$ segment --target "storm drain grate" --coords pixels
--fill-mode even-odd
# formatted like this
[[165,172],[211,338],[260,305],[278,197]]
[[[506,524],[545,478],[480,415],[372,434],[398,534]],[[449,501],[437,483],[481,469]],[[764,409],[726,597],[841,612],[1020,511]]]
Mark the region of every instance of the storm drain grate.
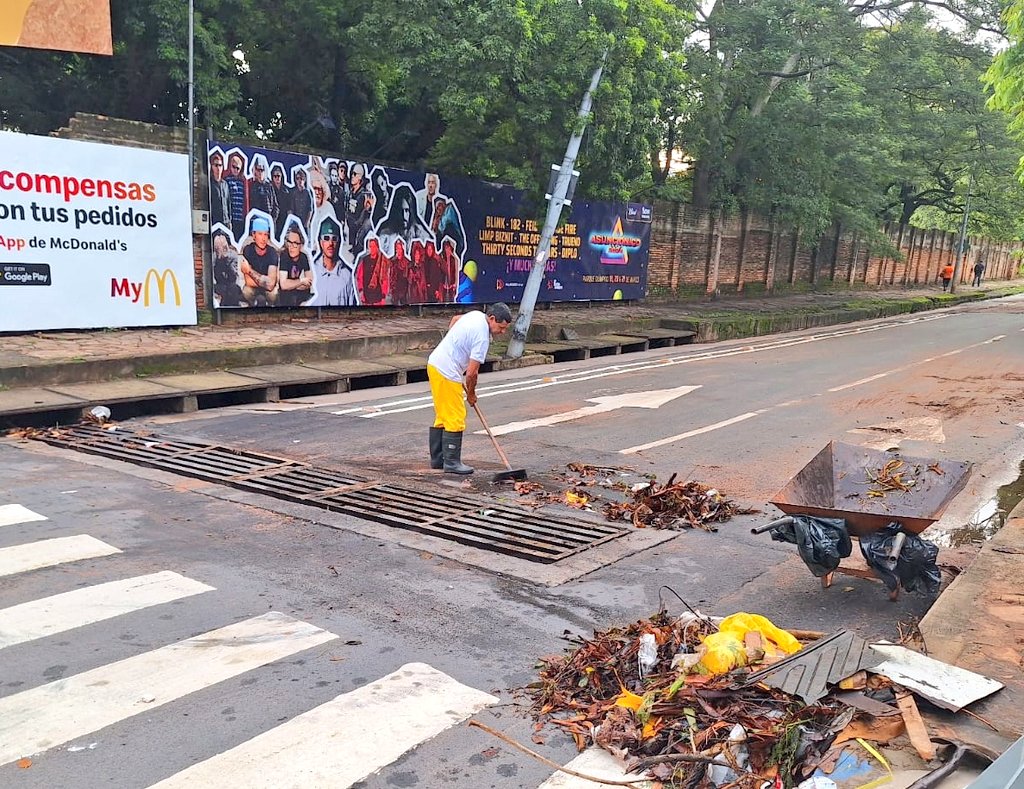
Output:
[[93,426],[79,426],[40,432],[35,437],[49,444],[221,484],[441,538],[455,542],[540,563],[553,563],[626,534],[627,530],[615,526],[547,515],[528,509],[494,503],[483,503],[472,496],[439,494],[264,454],[193,439]]

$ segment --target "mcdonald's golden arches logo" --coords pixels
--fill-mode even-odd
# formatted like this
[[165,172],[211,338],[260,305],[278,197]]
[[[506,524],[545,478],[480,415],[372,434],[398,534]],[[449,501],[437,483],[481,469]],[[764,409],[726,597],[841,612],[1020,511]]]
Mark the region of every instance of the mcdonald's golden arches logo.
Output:
[[181,306],[181,294],[179,284],[174,273],[170,268],[165,268],[161,274],[154,268],[150,268],[147,272],[143,284],[143,306],[148,307],[151,301],[151,283],[156,282],[158,304],[166,304],[168,279],[173,288],[175,306]]

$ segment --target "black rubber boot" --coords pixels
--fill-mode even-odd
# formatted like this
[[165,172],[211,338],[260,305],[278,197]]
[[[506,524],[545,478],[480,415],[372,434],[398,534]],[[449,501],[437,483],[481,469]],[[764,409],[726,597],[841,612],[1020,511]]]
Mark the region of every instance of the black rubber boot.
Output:
[[443,448],[443,466],[444,472],[461,475],[468,475],[474,472],[473,467],[463,464],[461,460],[463,433],[444,431],[442,440]]
[[433,469],[442,469],[444,465],[442,445],[443,427],[431,427],[429,434],[430,467]]

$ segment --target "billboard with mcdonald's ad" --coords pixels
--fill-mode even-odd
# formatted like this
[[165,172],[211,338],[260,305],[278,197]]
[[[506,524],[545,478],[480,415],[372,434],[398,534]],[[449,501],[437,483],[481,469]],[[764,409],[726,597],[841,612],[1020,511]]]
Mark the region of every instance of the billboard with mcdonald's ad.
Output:
[[83,328],[194,325],[197,321],[187,157],[181,154],[0,132],[0,332]]

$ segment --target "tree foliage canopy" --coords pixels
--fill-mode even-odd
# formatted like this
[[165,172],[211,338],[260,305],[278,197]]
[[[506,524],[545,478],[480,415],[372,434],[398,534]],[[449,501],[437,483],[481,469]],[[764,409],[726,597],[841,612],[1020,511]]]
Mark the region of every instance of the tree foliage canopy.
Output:
[[[607,57],[580,157],[580,192],[592,197],[680,197],[710,210],[752,209],[801,226],[811,238],[834,223],[869,234],[885,221],[956,227],[973,176],[976,229],[999,237],[1019,237],[1024,196],[1013,174],[1024,146],[1024,0],[1013,0],[1002,20],[995,0],[434,0],[195,0],[197,124],[221,136],[291,143],[543,189],[551,162],[559,162],[592,70]],[[23,49],[0,49],[0,126],[47,134],[78,110],[173,125],[187,122],[187,5],[179,0],[111,0],[115,53],[112,58]],[[1012,46],[995,58],[980,34],[1002,33],[1004,25]],[[689,166],[682,172],[671,164],[681,156]],[[982,76],[995,93],[989,106]]]

